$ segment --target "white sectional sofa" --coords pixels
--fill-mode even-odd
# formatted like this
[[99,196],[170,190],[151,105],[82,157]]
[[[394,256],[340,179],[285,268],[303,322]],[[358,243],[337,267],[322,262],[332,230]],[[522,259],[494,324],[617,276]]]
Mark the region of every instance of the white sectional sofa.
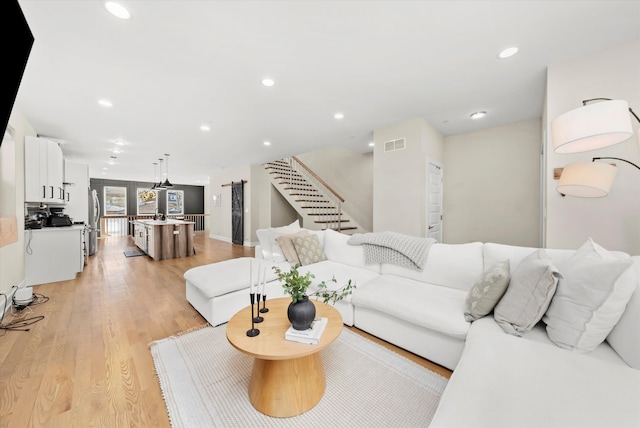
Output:
[[[520,264],[540,249],[479,242],[454,245],[437,243],[430,246],[426,263],[420,271],[388,263],[366,264],[364,247],[348,244],[350,236],[329,230],[308,232],[317,237],[326,259],[299,267],[301,272],[313,272],[316,283],[336,277],[338,288],[351,279],[357,285],[352,295],[336,304],[346,325],[351,325],[454,371],[430,426],[447,428],[504,427],[604,427],[623,428],[640,427],[640,272],[640,258],[617,252],[607,252],[606,258],[619,260],[624,276],[615,276],[619,284],[628,284],[619,302],[601,296],[601,290],[589,291],[599,303],[587,323],[587,335],[606,335],[606,339],[591,351],[565,349],[556,344],[558,333],[551,340],[542,319],[527,333],[510,334],[495,321],[493,312],[472,322],[465,320],[468,295],[481,276],[497,263],[508,261],[510,278],[518,277]],[[185,274],[188,300],[198,309],[204,307],[209,311],[207,319],[214,317],[216,326],[246,305],[247,283],[236,285],[231,293],[239,293],[245,296],[236,300],[229,299],[228,290],[217,291],[209,286],[208,298],[201,291],[215,264],[192,269]],[[297,224],[258,232],[261,246],[256,247],[256,258],[270,266],[289,267],[275,238],[299,231]],[[558,278],[570,269],[576,250],[551,250],[546,251],[556,271],[553,275]],[[570,279],[560,278],[549,293],[558,303],[544,303],[538,310],[549,316],[548,322],[558,324],[553,318],[563,306],[562,282]],[[225,302],[225,309],[218,318],[213,315],[210,302],[216,299]],[[271,293],[282,295],[276,280],[269,282]],[[615,326],[603,333],[601,324],[608,322]],[[588,263],[586,271],[599,264],[597,260]],[[511,291],[508,287],[498,306]],[[625,262],[631,268],[623,270]]]

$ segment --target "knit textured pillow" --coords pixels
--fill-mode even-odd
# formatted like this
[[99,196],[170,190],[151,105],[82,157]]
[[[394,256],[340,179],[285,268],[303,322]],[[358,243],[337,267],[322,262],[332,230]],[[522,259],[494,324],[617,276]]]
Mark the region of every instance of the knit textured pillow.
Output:
[[309,232],[305,230],[299,230],[301,231],[291,234],[281,235],[276,239],[282,251],[282,253],[288,262],[299,265],[300,261],[294,247],[292,239],[299,236],[308,236]]

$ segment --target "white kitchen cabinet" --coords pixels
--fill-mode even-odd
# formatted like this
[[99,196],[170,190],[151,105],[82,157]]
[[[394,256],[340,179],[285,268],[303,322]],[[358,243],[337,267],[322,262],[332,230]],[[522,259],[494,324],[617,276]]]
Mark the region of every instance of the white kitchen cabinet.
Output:
[[47,227],[40,229],[25,230],[25,273],[27,286],[74,279],[78,273],[84,269],[84,259],[83,236],[84,226],[68,226],[64,227]]
[[47,139],[29,136],[25,136],[25,202],[65,203],[65,198],[63,182],[64,172],[64,160],[62,150],[56,142]]
[[65,192],[66,200],[64,212],[75,222],[83,222],[88,223],[89,201],[89,188],[90,182],[88,165],[85,164],[75,163],[64,161],[64,174]]

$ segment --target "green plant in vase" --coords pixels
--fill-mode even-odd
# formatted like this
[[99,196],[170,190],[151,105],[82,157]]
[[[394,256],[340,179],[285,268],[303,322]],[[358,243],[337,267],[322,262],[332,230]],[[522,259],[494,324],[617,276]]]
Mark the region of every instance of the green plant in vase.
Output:
[[[283,284],[283,288],[286,293],[290,295],[292,300],[288,308],[288,316],[295,330],[307,330],[315,318],[315,305],[308,299],[311,297],[316,297],[320,299],[325,303],[336,303],[351,294],[355,285],[350,278],[346,285],[340,288],[333,290],[329,290],[326,280],[321,282],[317,285],[317,291],[308,294],[307,291],[312,282],[315,277],[310,271],[302,275],[298,270],[299,265],[293,265],[287,272],[274,265],[273,268],[278,278]],[[329,282],[338,283],[334,276]]]

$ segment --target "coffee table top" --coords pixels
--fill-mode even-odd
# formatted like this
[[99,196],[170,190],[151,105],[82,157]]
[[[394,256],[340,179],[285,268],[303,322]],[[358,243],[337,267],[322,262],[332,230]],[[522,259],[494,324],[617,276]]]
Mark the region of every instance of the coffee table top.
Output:
[[[287,308],[291,301],[289,297],[275,299],[267,300],[266,306],[270,311],[259,315],[265,318],[263,322],[255,324],[255,328],[260,330],[260,335],[253,337],[249,337],[245,334],[251,327],[251,306],[246,307],[235,314],[227,324],[226,335],[230,344],[240,351],[255,358],[270,360],[278,360],[298,358],[312,354],[321,350],[328,346],[340,335],[343,325],[342,317],[334,307],[321,301],[310,299],[316,305],[316,317],[328,317],[328,323],[318,345],[312,345],[285,340],[285,332],[291,325],[287,317]],[[254,307],[254,314],[258,310]]]

